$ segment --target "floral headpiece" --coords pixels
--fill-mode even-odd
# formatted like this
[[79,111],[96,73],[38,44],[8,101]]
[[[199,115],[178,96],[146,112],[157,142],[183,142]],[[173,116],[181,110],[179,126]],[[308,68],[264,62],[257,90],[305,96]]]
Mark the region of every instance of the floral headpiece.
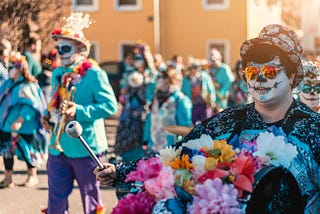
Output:
[[11,52],[9,59],[9,68],[10,70],[10,66],[14,66],[15,68],[20,69],[24,67],[24,65],[26,65],[27,64],[26,57],[20,54],[22,53],[18,52]]
[[89,26],[93,23],[91,22],[89,14],[85,14],[83,17],[83,13],[79,12],[76,12],[71,14],[68,18],[65,18],[66,22],[65,26],[61,28],[55,28],[52,33],[52,38],[56,40],[56,39],[61,38],[65,38],[78,41],[84,44],[89,51],[90,47],[90,43],[85,37],[83,31],[84,28],[89,28]]

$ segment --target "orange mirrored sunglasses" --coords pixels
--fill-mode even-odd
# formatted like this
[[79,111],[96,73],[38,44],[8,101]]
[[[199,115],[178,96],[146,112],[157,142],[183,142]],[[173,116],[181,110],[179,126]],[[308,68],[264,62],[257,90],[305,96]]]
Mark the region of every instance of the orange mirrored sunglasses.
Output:
[[278,67],[274,65],[267,65],[259,67],[257,66],[247,66],[244,70],[244,74],[247,80],[251,80],[256,79],[259,73],[260,68],[261,70],[261,72],[266,78],[271,79],[275,79],[277,76],[282,67]]

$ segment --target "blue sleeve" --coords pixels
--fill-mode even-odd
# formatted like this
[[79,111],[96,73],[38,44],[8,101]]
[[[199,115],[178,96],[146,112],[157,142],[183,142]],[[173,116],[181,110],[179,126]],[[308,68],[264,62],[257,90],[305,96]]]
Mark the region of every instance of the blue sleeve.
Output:
[[20,111],[19,114],[20,117],[24,118],[25,121],[35,120],[33,119],[36,118],[36,111],[31,106],[27,105],[21,105]]
[[219,93],[224,97],[230,89],[231,83],[234,79],[234,76],[232,72],[230,67],[227,65],[226,65],[222,67],[223,71],[222,73],[221,71],[221,75],[218,76],[217,79],[219,83],[221,88],[219,89]]
[[191,99],[192,94],[191,90],[192,92],[191,87],[192,89],[191,83],[188,79],[187,77],[184,77],[182,82],[181,91],[184,94]]
[[186,96],[185,96],[178,98],[178,99],[176,115],[177,125],[182,126],[191,126],[192,124],[192,104],[191,99]]
[[151,129],[150,131],[151,127],[151,113],[149,112],[146,118],[146,120],[144,124],[143,137],[143,141],[145,142],[149,142],[147,143],[151,142]]
[[93,82],[96,83],[92,85],[92,89],[94,93],[93,102],[90,104],[84,106],[82,105],[77,105],[76,117],[78,121],[93,121],[100,118],[106,118],[116,113],[117,109],[117,101],[114,92],[110,83],[109,82],[107,74],[101,68],[100,70],[91,72],[91,78],[93,78]]

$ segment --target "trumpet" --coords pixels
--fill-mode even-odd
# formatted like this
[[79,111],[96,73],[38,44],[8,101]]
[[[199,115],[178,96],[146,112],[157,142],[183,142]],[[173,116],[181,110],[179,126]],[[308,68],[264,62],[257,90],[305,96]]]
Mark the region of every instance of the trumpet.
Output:
[[[62,113],[59,117],[57,123],[56,122],[53,131],[53,133],[56,137],[54,142],[50,147],[50,148],[63,152],[63,150],[61,146],[60,141],[61,136],[64,131],[66,123],[66,117],[67,117],[65,113]],[[67,80],[66,89],[64,96],[63,103],[73,102],[76,90],[76,88],[75,86],[69,87],[70,80],[69,79]]]

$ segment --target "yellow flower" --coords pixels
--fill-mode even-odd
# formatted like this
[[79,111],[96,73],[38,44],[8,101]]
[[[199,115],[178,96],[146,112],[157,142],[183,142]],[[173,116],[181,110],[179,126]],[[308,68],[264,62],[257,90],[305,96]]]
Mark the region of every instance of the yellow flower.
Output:
[[212,157],[208,157],[207,159],[206,157],[205,164],[205,170],[210,171],[215,169],[217,164],[218,164],[218,160],[216,158]]
[[70,29],[63,29],[62,32],[63,35],[71,35],[72,34]]
[[232,145],[226,144],[228,143],[224,140],[216,140],[214,143],[213,150],[220,150],[220,154],[218,158],[217,156],[219,164],[220,163],[223,162],[230,162],[234,160],[236,153],[233,149]]

